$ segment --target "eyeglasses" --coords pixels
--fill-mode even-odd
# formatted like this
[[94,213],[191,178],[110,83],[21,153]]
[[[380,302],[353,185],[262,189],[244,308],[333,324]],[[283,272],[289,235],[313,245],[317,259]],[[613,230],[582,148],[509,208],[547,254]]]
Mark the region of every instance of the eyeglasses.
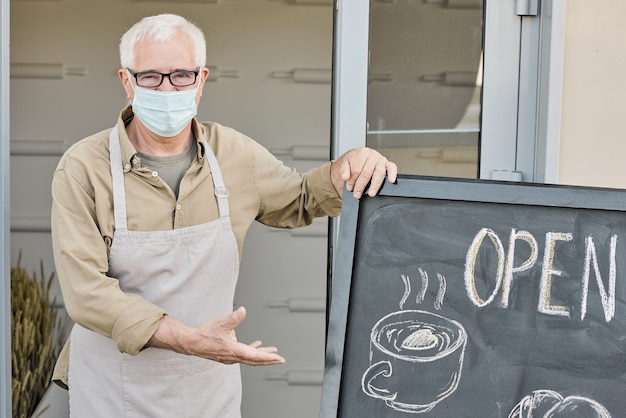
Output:
[[167,77],[172,85],[178,87],[186,87],[195,84],[197,77],[199,73],[199,69],[195,71],[187,70],[180,70],[169,73],[161,73],[153,71],[145,71],[136,73],[129,69],[128,70],[135,79],[139,87],[153,88],[161,85],[165,77]]

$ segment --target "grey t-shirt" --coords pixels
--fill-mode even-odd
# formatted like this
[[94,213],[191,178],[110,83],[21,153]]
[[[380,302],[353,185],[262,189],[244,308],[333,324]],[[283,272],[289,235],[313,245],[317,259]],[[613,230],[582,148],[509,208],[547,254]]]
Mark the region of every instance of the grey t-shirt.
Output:
[[180,182],[184,175],[191,165],[197,151],[196,140],[191,140],[189,145],[186,150],[179,154],[171,156],[154,156],[138,152],[137,153],[142,162],[142,165],[158,173],[159,177],[170,187],[176,196],[178,196]]

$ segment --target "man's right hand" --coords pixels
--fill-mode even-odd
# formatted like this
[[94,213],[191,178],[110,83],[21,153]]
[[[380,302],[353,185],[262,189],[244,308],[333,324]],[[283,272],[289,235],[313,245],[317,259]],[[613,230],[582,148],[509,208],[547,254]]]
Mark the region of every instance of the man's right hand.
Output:
[[239,363],[256,366],[279,364],[285,363],[285,359],[279,355],[277,347],[263,347],[261,341],[246,344],[238,342],[235,333],[235,328],[245,320],[246,312],[245,307],[241,307],[225,317],[209,321],[196,328],[190,327],[167,315],[163,317],[157,330],[148,342],[148,346],[166,348],[180,353],[193,355],[209,359],[226,364]]

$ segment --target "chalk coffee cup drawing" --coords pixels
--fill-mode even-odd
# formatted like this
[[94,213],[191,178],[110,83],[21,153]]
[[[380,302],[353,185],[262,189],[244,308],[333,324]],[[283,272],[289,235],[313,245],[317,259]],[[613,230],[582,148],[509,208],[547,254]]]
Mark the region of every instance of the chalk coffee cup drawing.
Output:
[[370,366],[362,376],[362,389],[368,396],[384,400],[387,405],[396,410],[412,413],[426,413],[457,389],[461,375],[467,336],[464,327],[458,322],[430,312],[417,310],[404,310],[392,313],[380,319],[372,329],[370,341]]

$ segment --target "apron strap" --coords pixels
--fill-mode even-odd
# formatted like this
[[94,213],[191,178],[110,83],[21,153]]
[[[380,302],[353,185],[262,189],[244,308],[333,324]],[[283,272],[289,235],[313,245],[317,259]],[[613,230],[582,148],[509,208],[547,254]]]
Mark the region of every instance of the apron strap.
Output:
[[124,173],[122,163],[122,158],[119,138],[118,125],[116,125],[112,130],[109,137],[110,163],[111,167],[113,195],[114,213],[115,226],[117,230],[127,230],[126,201],[125,196]]
[[202,141],[205,149],[205,154],[211,170],[215,192],[218,206],[219,216],[221,219],[229,217],[229,206],[228,201],[229,193],[227,189],[225,188],[223,178],[216,158],[214,154],[206,141]]

